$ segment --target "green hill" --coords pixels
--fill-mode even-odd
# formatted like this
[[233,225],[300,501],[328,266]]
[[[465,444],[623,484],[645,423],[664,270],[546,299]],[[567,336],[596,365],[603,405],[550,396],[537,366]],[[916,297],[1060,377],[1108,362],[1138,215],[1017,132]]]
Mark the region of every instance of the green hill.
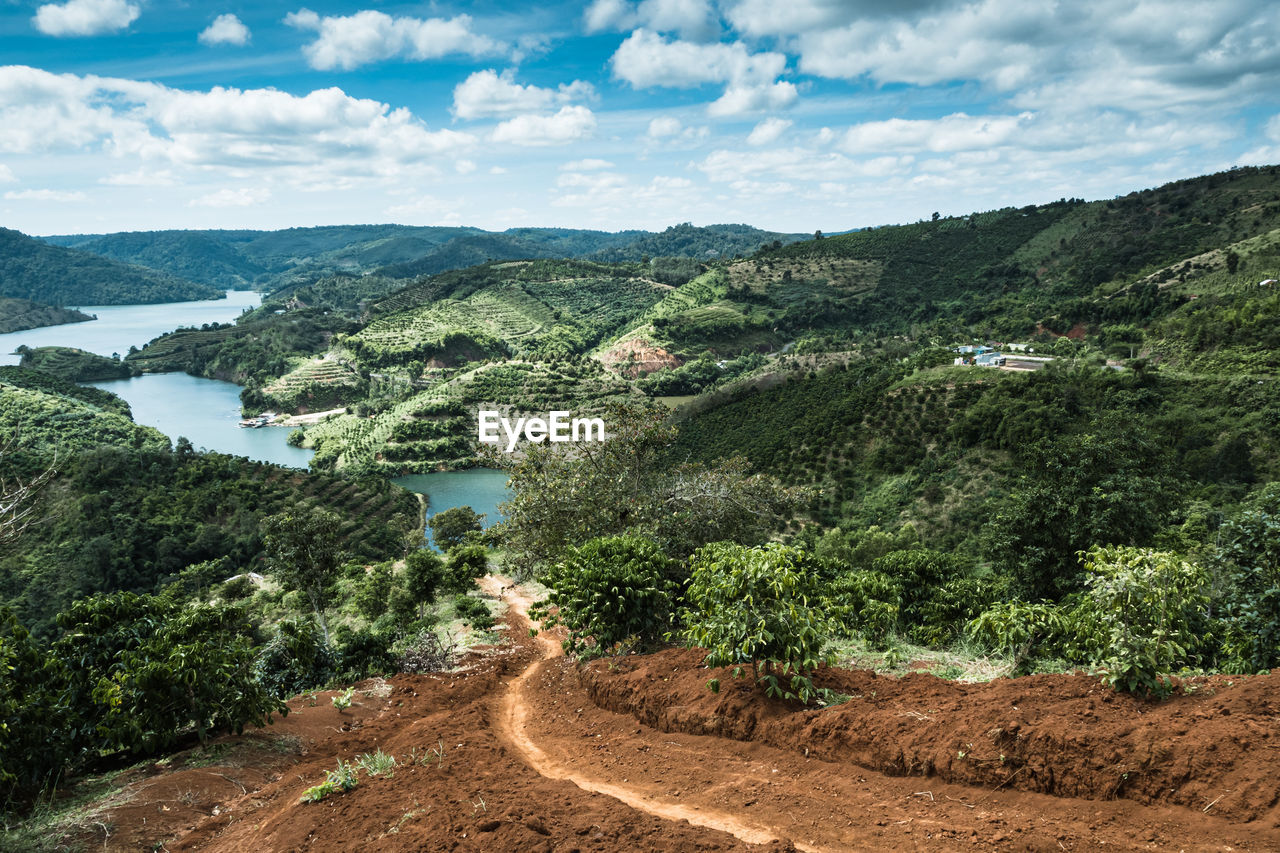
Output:
[[36,328],[79,322],[91,321],[94,317],[75,310],[55,307],[24,299],[0,298],[0,334]]
[[183,280],[174,276],[104,258],[97,255],[51,245],[9,229],[0,228],[0,296],[32,300],[52,305],[92,305],[157,303],[222,298],[223,292],[215,288]]

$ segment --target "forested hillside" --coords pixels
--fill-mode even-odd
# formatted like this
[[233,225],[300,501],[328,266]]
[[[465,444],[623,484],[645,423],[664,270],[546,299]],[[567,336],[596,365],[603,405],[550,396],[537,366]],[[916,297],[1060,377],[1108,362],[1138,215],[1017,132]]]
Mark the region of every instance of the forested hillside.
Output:
[[97,255],[51,245],[9,229],[0,228],[0,296],[31,300],[57,306],[157,303],[222,298],[223,292],[211,286],[184,280],[172,275],[107,259]]
[[277,231],[169,231],[44,237],[51,244],[79,249],[225,289],[254,287],[274,292],[305,286],[336,275],[361,275],[376,271],[382,279],[407,279],[496,261],[544,258],[591,258],[610,261],[638,260],[661,256],[678,256],[704,259],[749,254],[765,244],[790,242],[803,236],[768,232],[741,225],[692,226],[686,223],[659,233],[639,231],[610,232],[555,228],[514,228],[500,233],[465,227],[379,225],[296,228]]
[[61,324],[91,321],[92,317],[79,311],[51,306],[25,299],[0,298],[0,334]]

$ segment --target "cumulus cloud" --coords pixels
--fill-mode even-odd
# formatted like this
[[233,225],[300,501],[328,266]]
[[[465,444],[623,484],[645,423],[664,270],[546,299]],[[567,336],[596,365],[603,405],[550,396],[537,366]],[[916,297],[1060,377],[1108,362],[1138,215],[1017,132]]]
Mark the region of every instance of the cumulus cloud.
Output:
[[99,151],[116,158],[133,157],[177,167],[238,170],[309,181],[316,175],[350,175],[357,178],[385,178],[426,166],[434,159],[456,154],[476,142],[474,136],[450,130],[431,130],[405,108],[396,109],[377,101],[352,97],[334,87],[299,96],[272,89],[214,88],[206,92],[175,89],[158,84],[115,78],[52,73],[24,66],[0,67],[0,152],[18,154]]
[[758,123],[747,137],[747,143],[754,146],[763,146],[777,141],[786,130],[793,125],[793,121],[774,117],[770,117]]
[[515,83],[513,70],[509,69],[500,74],[490,69],[473,73],[455,88],[453,111],[458,118],[469,119],[507,116],[550,109],[577,100],[589,100],[595,97],[594,87],[583,81],[561,84],[557,90]]
[[677,119],[673,117],[664,116],[652,119],[649,123],[647,130],[647,136],[653,139],[659,139],[669,137],[678,134],[682,129],[682,123]]
[[178,181],[173,171],[168,169],[154,170],[142,168],[133,171],[124,173],[115,173],[101,178],[97,181],[101,184],[112,186],[141,187],[171,186],[176,185]]
[[625,39],[610,60],[614,76],[637,88],[663,87],[670,88],[692,88],[708,84],[727,84],[724,94],[708,108],[711,115],[728,116],[785,108],[796,100],[798,93],[794,84],[776,79],[786,70],[786,55],[775,52],[751,53],[742,42],[701,44],[682,40],[669,41],[658,33],[639,28]]
[[306,8],[285,16],[284,23],[295,28],[317,32],[317,39],[303,48],[311,67],[321,70],[340,69],[349,70],[364,64],[396,58],[422,61],[457,54],[477,57],[502,53],[506,49],[498,41],[472,31],[472,18],[464,13],[448,19],[436,18],[393,17],[378,11],[364,10],[348,16],[322,16]]
[[76,202],[86,200],[86,196],[83,192],[75,191],[63,191],[48,189],[29,189],[17,191],[6,191],[3,196],[7,200],[18,200],[64,202]]
[[226,44],[240,46],[246,45],[250,39],[250,31],[235,14],[221,14],[204,30],[198,36],[199,42],[208,45]]
[[124,29],[140,16],[139,5],[122,0],[70,0],[61,4],[51,3],[40,6],[32,20],[35,27],[44,34],[57,37],[76,36],[90,36]]
[[596,120],[591,110],[582,106],[565,106],[553,115],[522,115],[500,123],[494,130],[491,137],[494,142],[508,143],[527,146],[541,146],[563,144],[591,136],[596,128]]
[[565,163],[560,167],[561,171],[591,171],[614,168],[615,164],[606,160],[595,158],[588,158]]
[[264,187],[243,187],[235,189],[225,188],[209,194],[201,196],[190,201],[187,205],[194,207],[229,208],[234,207],[248,207],[260,204],[268,200],[271,196],[270,190]]
[[772,39],[798,58],[798,71],[824,77],[926,86],[971,81],[1011,96],[1015,107],[1092,109],[1107,106],[1137,111],[1190,104],[1223,103],[1273,92],[1280,86],[1280,6],[1264,0],[1236,0],[1218,5],[1182,0],[1147,0],[1134,4],[1066,4],[1043,0],[924,0],[850,4],[837,0],[790,0],[784,5],[765,0],[728,0],[724,16],[738,32],[755,39]]
[[1034,118],[1033,113],[1025,112],[1015,116],[1000,115],[971,117],[964,113],[957,113],[934,120],[914,120],[894,119],[868,122],[853,126],[846,133],[841,143],[842,148],[851,153],[894,151],[920,151],[939,152],[988,149],[1009,143],[1020,130],[1027,128]]
[[588,33],[607,31],[624,31],[639,27],[661,32],[675,32],[685,39],[702,40],[715,38],[720,32],[719,19],[708,0],[643,0],[639,4],[620,0],[594,0],[584,13],[584,24]]

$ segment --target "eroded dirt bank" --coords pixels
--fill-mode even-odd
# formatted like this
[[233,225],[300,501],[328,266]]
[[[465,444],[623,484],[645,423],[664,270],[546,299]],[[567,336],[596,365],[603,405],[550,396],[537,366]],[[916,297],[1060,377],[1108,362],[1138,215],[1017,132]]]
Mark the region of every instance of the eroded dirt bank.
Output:
[[[864,671],[825,670],[815,681],[852,698],[826,710],[804,710],[765,698],[725,671],[709,671],[699,666],[701,655],[690,650],[670,650],[655,655],[594,663],[582,675],[593,702],[659,729],[757,742],[895,776],[921,776],[951,782],[1096,800],[1129,799],[1145,804],[1172,804],[1221,816],[1274,829],[1280,819],[1280,675],[1240,678],[1219,675],[1193,684],[1193,693],[1154,703],[1117,693],[1086,676],[1045,675],[965,685],[921,673],[895,679]],[[705,683],[716,676],[722,681],[720,694],[710,693]]]
[[[552,637],[529,638],[519,591],[489,583],[514,605],[507,617],[512,644],[456,674],[369,681],[346,713],[333,709],[328,692],[291,701],[295,713],[264,732],[228,739],[216,762],[144,772],[117,804],[97,814],[111,834],[86,832],[92,848],[233,851],[448,850],[524,851],[877,850],[1280,850],[1273,791],[1253,768],[1270,759],[1274,728],[1265,679],[1241,683],[1182,706],[1181,717],[1127,707],[1088,679],[1020,680],[989,688],[960,686],[922,676],[899,681],[858,673],[831,674],[845,693],[863,696],[826,711],[794,711],[726,683],[719,697],[705,690],[706,673],[686,651],[598,664],[582,670],[560,655]],[[1082,755],[1080,779],[1104,779],[1139,744],[1152,743],[1162,727],[1173,752],[1147,762],[1149,768],[1184,766],[1187,778],[1166,795],[1133,796],[1150,782],[1135,781],[1100,800],[1019,789],[1020,767],[1060,765],[1051,745]],[[297,800],[335,764],[381,748],[399,761],[391,776],[361,777],[358,788],[309,805]],[[286,746],[234,761],[247,739],[266,737]],[[953,740],[963,736],[978,769],[965,777]],[[1027,748],[993,753],[1014,723]],[[901,776],[908,766],[917,774],[932,755],[934,776]],[[1202,754],[1187,747],[1192,731],[1201,731]],[[952,755],[951,782],[942,778],[943,755]],[[1069,791],[1056,769],[1057,791]]]

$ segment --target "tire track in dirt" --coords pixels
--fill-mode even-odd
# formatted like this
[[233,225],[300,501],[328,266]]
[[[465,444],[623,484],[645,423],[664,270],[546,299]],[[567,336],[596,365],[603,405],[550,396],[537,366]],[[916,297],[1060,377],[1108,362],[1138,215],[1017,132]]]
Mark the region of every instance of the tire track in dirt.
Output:
[[[500,711],[494,725],[499,737],[509,743],[530,767],[546,778],[569,782],[586,791],[611,797],[637,810],[666,820],[685,821],[693,825],[725,832],[749,844],[766,844],[786,838],[786,834],[748,822],[728,813],[654,798],[637,789],[598,779],[591,778],[567,768],[549,757],[527,733],[529,709],[527,698],[533,680],[550,660],[563,655],[560,644],[546,633],[539,632],[536,639],[542,656],[508,684],[506,692],[501,698]],[[479,582],[482,590],[503,600],[526,626],[534,627],[527,613],[533,599],[517,590],[509,579],[488,575]],[[824,849],[791,841],[795,848],[806,853],[825,853]]]

